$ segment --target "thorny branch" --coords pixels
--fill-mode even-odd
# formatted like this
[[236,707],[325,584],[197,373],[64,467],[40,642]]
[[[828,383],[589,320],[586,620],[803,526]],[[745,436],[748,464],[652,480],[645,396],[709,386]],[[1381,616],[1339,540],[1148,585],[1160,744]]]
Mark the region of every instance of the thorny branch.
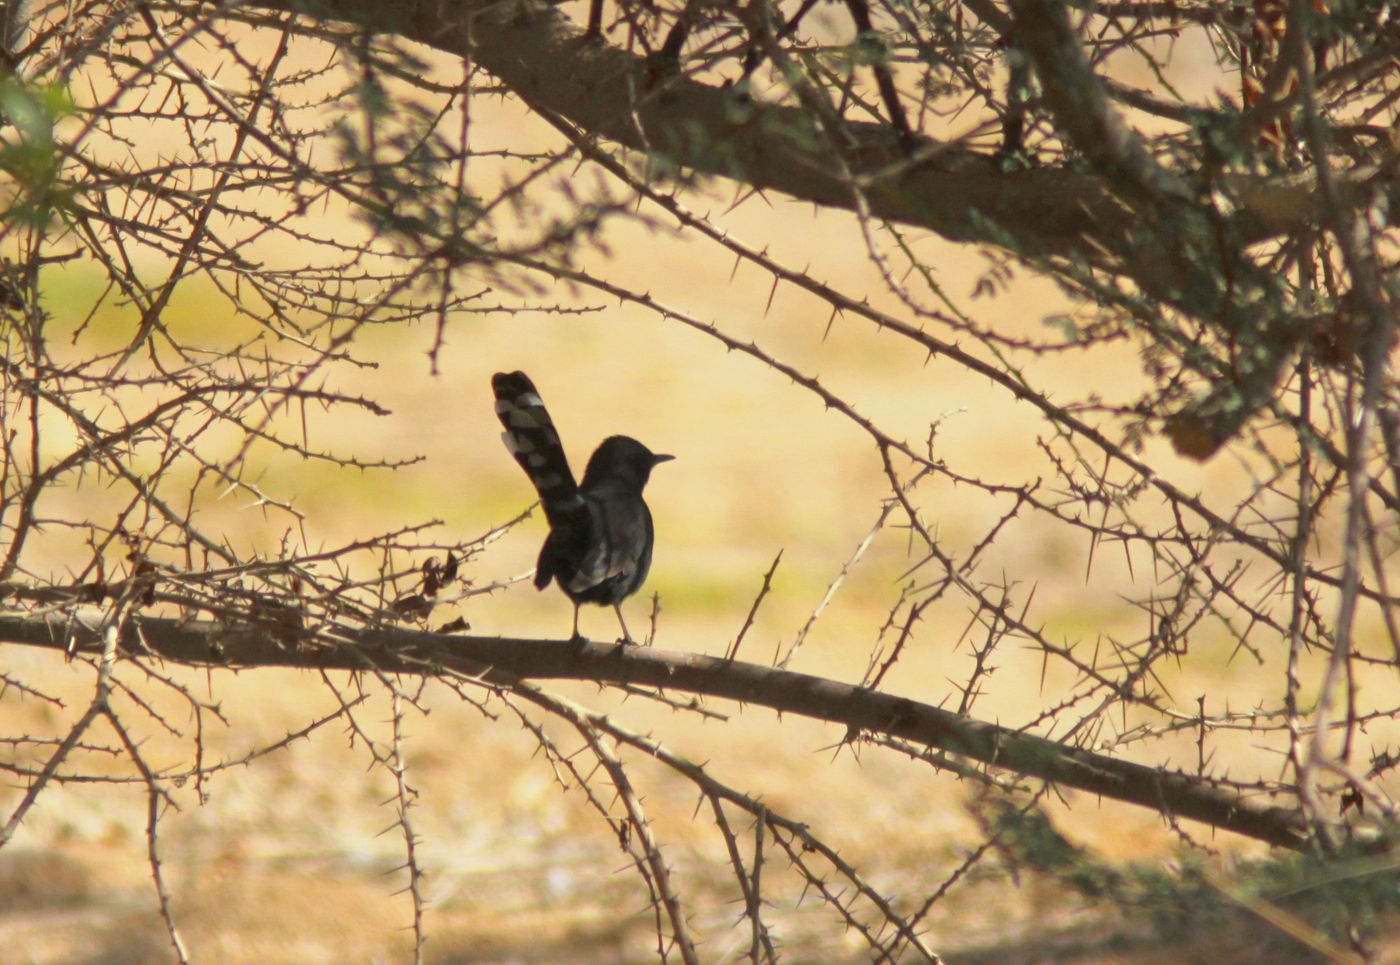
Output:
[[[165,3],[8,5],[0,135],[0,523],[3,639],[56,650],[90,689],[76,695],[20,659],[0,670],[4,709],[44,706],[0,739],[16,787],[0,842],[10,846],[62,787],[143,790],[146,855],[166,942],[187,962],[168,841],[176,804],[203,806],[216,775],[268,764],[336,722],[387,789],[416,962],[423,959],[436,912],[432,803],[419,788],[412,722],[461,704],[495,725],[507,705],[563,788],[582,788],[590,812],[627,856],[658,958],[694,961],[723,933],[755,961],[781,961],[794,937],[787,918],[806,896],[879,961],[934,960],[931,914],[995,861],[1035,868],[1042,804],[1071,787],[1152,809],[1189,845],[1189,818],[1318,855],[1385,846],[1395,823],[1397,624],[1400,405],[1394,378],[1400,24],[1366,4],[963,2],[595,2],[577,14],[566,4],[328,2],[323,22],[280,0],[224,6]],[[464,635],[469,608],[513,581],[475,571],[504,526],[462,543],[397,501],[392,523],[328,539],[324,519],[356,515],[345,479],[411,467],[421,458],[381,456],[348,425],[394,417],[365,382],[415,330],[434,375],[479,318],[533,313],[593,326],[616,305],[736,356],[734,372],[790,386],[856,430],[873,483],[809,599],[778,667],[743,664],[809,569],[800,533],[758,550],[771,562],[731,644],[698,632],[719,656]],[[695,764],[658,737],[533,683],[551,677],[589,681],[680,719],[733,729],[753,704],[840,724],[837,755],[885,753],[974,783],[984,836],[916,893],[898,895],[795,809],[721,779],[725,758]],[[729,261],[734,292],[754,274],[766,296],[719,320],[695,294],[605,260],[621,227],[680,237]],[[234,668],[313,667],[333,705],[232,754],[212,747],[237,716],[219,696]],[[719,177],[731,180],[739,214],[785,195],[846,213],[820,221],[821,243],[847,256],[827,280],[775,232],[709,210]],[[717,925],[643,760],[689,788],[715,837],[732,919]],[[943,384],[985,387],[1015,415],[981,442],[957,434],[962,412],[932,401]],[[1069,304],[1009,324],[981,306],[1029,271],[1052,280]],[[898,409],[861,385],[826,339],[870,335]],[[785,667],[816,656],[828,633],[862,659],[864,686]],[[1172,60],[1177,48],[1207,51],[1213,92],[1197,95]],[[932,236],[981,248],[980,277],[953,276]],[[768,466],[775,494],[821,485],[801,467]],[[1037,664],[1040,692],[1006,693],[1007,666]],[[860,597],[875,598],[863,634],[831,628]],[[789,297],[804,300],[802,321],[749,325]],[[444,389],[417,419],[443,426],[461,402]],[[1204,477],[1166,451],[1159,435],[1188,458],[1217,460]],[[654,598],[652,635],[663,648],[674,633]],[[989,706],[1017,708],[1015,719],[978,720]],[[180,749],[164,766],[150,742]]]

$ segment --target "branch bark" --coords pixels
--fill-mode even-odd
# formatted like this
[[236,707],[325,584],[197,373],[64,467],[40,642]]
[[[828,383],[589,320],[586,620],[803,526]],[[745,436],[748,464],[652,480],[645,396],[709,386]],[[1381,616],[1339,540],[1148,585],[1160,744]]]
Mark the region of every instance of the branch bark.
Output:
[[[284,667],[472,677],[507,688],[523,678],[591,680],[603,684],[648,686],[726,699],[844,725],[851,740],[862,731],[902,738],[1012,772],[1197,821],[1286,848],[1303,849],[1310,834],[1297,810],[1256,804],[1237,791],[1204,778],[1112,758],[910,700],[816,676],[699,655],[599,643],[458,636],[399,630],[346,631],[344,643],[283,643],[287,629],[226,628],[216,624],[136,617],[126,623],[118,646],[125,658],[158,658],[192,666],[234,669]],[[86,653],[101,653],[102,638],[76,621],[55,615],[49,619],[0,617],[0,641]]]
[[[859,190],[872,216],[931,229],[949,240],[993,245],[1026,257],[1078,258],[1132,279],[1148,294],[1189,311],[1177,272],[1163,265],[1157,232],[1095,172],[1060,166],[1008,170],[1001,158],[916,134],[903,139],[892,126],[849,121],[841,128],[840,159],[832,158],[831,146],[802,109],[758,102],[737,91],[660,70],[657,64],[591,37],[552,6],[472,0],[445,5],[434,0],[406,0],[388,7],[373,0],[256,0],[253,6],[348,21],[470,59],[491,73],[529,105],[546,107],[589,133],[706,174],[720,175],[827,207],[854,210]],[[1306,177],[1221,176],[1236,208],[1221,224],[1224,233],[1247,245],[1316,225],[1324,204]],[[1360,204],[1372,196],[1368,170],[1337,176],[1341,203]],[[1400,197],[1389,202],[1392,217],[1400,222]],[[994,27],[1008,26],[1001,16]]]

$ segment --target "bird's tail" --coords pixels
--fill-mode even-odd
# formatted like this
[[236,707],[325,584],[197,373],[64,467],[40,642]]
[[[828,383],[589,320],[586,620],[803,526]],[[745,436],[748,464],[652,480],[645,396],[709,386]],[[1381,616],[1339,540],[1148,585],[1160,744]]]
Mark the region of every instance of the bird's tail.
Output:
[[583,508],[577,485],[553,423],[533,383],[522,371],[510,373],[496,373],[492,379],[497,415],[505,429],[501,439],[526,473],[539,494],[546,516],[552,525],[560,519]]

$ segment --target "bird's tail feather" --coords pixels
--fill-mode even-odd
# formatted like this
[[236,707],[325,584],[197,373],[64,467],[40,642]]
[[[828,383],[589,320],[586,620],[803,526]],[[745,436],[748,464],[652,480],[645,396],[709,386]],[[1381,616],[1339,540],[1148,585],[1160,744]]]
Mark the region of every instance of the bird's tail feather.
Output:
[[559,518],[575,513],[584,508],[575,479],[551,418],[531,380],[521,371],[497,374],[492,377],[496,413],[506,431],[501,435],[506,446],[526,473],[539,494],[546,516],[553,525]]

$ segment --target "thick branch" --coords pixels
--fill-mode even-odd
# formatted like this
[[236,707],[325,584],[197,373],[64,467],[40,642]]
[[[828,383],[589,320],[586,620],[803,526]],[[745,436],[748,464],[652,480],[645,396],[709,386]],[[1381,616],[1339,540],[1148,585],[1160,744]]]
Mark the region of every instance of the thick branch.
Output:
[[1210,456],[1271,398],[1304,329],[1279,323],[1281,299],[1278,274],[1262,268],[1247,253],[1245,240],[1234,235],[1228,220],[1205,197],[1207,181],[1192,184],[1156,161],[1144,140],[1111,105],[1106,84],[1093,71],[1063,0],[1011,0],[1015,38],[1041,76],[1044,101],[1065,137],[1141,219],[1136,256],[1147,255],[1161,266],[1153,276],[1157,294],[1196,318],[1218,323],[1231,338],[1237,359],[1231,379],[1222,380],[1211,393],[1174,418],[1173,440],[1182,453],[1201,459]]
[[[1080,257],[1134,279],[1144,291],[1177,305],[1183,300],[1178,279],[1164,269],[1154,232],[1144,232],[1139,214],[1106,189],[1096,173],[1054,166],[1007,171],[999,158],[913,134],[902,142],[891,126],[849,121],[841,131],[840,160],[802,109],[756,102],[736,91],[658,70],[657,65],[586,35],[555,8],[489,0],[464,0],[449,5],[423,0],[386,5],[370,0],[327,0],[310,11],[303,0],[254,0],[257,6],[303,12],[362,24],[468,58],[493,74],[528,104],[546,107],[589,133],[703,173],[722,175],[827,207],[855,209],[857,184],[873,216],[928,228],[951,240],[996,245],[1026,256]],[[1229,185],[1238,208],[1226,227],[1232,236],[1251,243],[1315,224],[1320,204],[1308,182],[1240,178]],[[1338,179],[1346,204],[1362,197],[1356,181]]]
[[[1284,847],[1300,849],[1309,835],[1296,810],[1250,803],[1240,792],[1198,778],[1108,757],[963,716],[919,702],[810,675],[693,654],[581,642],[465,637],[398,630],[362,631],[341,645],[285,645],[272,632],[136,617],[126,627],[120,645],[126,656],[154,656],[184,664],[232,668],[293,667],[431,675],[460,674],[507,686],[519,679],[580,679],[612,684],[644,685],[722,698],[844,725],[853,736],[860,731],[895,736],[1021,774],[1201,822]],[[96,653],[102,648],[98,636],[75,622],[0,617],[0,641]]]

